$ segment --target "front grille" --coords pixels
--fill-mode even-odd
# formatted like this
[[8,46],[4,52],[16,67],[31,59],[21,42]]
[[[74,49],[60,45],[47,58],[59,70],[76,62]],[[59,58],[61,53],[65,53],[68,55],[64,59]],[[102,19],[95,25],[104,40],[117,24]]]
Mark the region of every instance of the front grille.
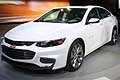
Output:
[[7,38],[5,38],[5,42],[12,45],[21,46],[25,46],[23,45],[29,46],[35,43],[36,42],[30,42],[18,41],[14,41]]
[[14,49],[4,46],[2,46],[2,50],[4,54],[5,54],[9,57],[15,59],[32,59],[34,57],[35,53],[35,52],[27,50]]

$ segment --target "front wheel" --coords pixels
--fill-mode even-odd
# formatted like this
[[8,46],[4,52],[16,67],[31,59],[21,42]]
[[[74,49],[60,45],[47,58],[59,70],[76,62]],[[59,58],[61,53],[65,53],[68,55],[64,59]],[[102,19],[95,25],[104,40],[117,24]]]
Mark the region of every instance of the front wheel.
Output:
[[78,40],[77,40],[75,41],[74,41],[69,50],[68,55],[66,67],[65,69],[68,71],[72,72],[78,70],[80,67],[83,61],[84,55],[84,50],[82,42]]
[[113,29],[111,40],[109,43],[111,45],[115,45],[117,41],[118,38],[117,31],[116,29]]

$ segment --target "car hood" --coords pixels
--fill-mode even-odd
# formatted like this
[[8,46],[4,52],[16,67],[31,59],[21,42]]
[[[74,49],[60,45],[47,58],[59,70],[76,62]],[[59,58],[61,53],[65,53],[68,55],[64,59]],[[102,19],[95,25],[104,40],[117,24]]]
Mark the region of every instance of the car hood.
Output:
[[60,38],[64,38],[66,33],[66,30],[70,29],[72,25],[65,23],[51,23],[35,22],[28,22],[30,23],[26,23],[18,26],[12,29],[5,34],[5,38],[6,37],[12,40],[19,41],[33,41],[48,40]]

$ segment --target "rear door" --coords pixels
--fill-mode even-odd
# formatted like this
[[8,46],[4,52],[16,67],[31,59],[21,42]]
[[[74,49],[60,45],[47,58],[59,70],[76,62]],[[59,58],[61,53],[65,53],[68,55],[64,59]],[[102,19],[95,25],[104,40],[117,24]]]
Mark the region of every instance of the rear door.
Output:
[[108,41],[109,40],[111,35],[110,36],[111,30],[111,29],[113,26],[112,21],[112,17],[110,13],[106,10],[101,8],[98,8],[99,13],[101,18],[100,21],[100,25],[103,26],[104,26],[103,29],[103,37],[102,38],[104,43]]

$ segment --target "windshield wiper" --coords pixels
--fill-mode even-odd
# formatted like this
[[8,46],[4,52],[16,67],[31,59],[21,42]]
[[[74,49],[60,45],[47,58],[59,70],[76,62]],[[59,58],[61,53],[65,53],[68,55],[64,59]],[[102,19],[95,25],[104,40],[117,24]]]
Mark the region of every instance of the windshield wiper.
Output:
[[41,22],[39,20],[35,20],[32,22]]

